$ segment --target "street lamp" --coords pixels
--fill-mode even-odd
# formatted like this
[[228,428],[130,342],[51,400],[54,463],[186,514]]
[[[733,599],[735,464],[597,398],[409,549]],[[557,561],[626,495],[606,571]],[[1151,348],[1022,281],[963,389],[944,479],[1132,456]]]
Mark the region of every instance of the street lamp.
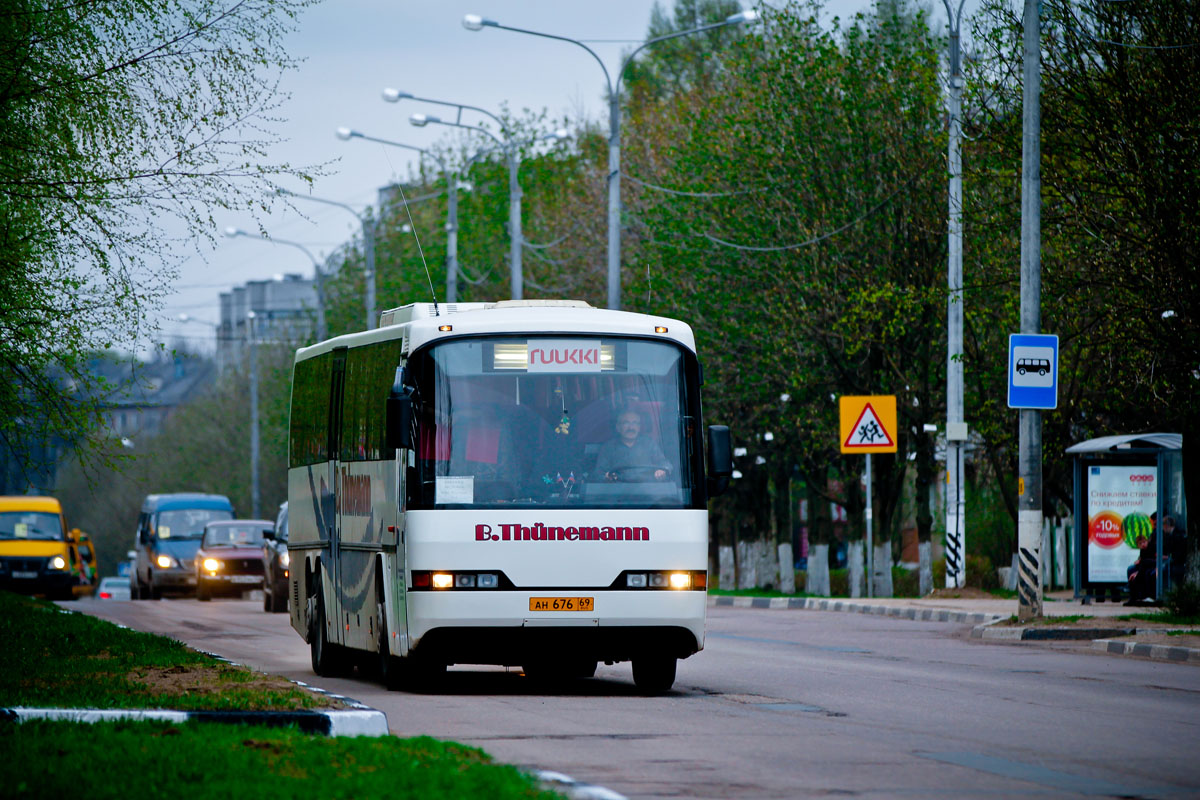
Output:
[[250,309],[247,314],[248,321],[249,361],[249,400],[251,421],[250,442],[251,482],[251,519],[260,519],[260,495],[259,472],[260,455],[259,430],[257,348],[255,326],[256,312]]
[[229,238],[244,237],[265,241],[271,243],[292,246],[304,252],[309,258],[314,268],[317,293],[317,341],[324,341],[327,337],[325,310],[324,276],[319,262],[309,249],[300,243],[288,240],[251,234],[241,229],[233,227],[227,227],[223,232]]
[[457,190],[458,176],[449,172],[443,159],[433,151],[416,146],[370,136],[346,127],[339,127],[336,132],[336,136],[343,141],[348,141],[353,138],[358,138],[389,146],[411,150],[432,158],[437,161],[448,183],[447,216],[446,230],[447,234],[446,269],[446,303],[455,303],[457,291]]
[[[364,239],[365,263],[364,279],[365,283],[364,300],[366,319],[366,330],[375,329],[376,283],[375,224],[369,221],[366,213],[361,215],[350,206],[341,202],[299,193],[277,187],[278,193],[340,208],[352,214],[361,225]],[[338,129],[339,137],[342,129]]]
[[[508,128],[500,118],[487,110],[466,104],[416,96],[393,88],[387,88],[382,92],[385,102],[396,102],[405,99],[457,108],[456,118],[452,121],[425,114],[414,114],[410,116],[410,123],[419,128],[431,123],[463,128],[488,135],[504,150],[508,158],[509,175],[510,219],[510,286],[512,299],[523,299],[521,204],[521,191],[518,179],[519,165],[517,147]],[[471,110],[484,115],[495,121],[504,135],[503,140],[486,128],[464,124],[462,120],[463,110]],[[560,129],[554,133],[554,138],[566,138],[566,132]]]
[[568,42],[586,50],[600,65],[608,85],[610,130],[608,172],[608,231],[607,304],[610,309],[620,309],[620,225],[621,209],[620,186],[620,86],[624,71],[640,51],[660,42],[731,25],[756,22],[759,16],[756,11],[748,10],[729,16],[723,21],[657,37],[645,41],[623,59],[616,74],[615,84],[603,61],[595,51],[583,42],[569,37],[507,26],[474,14],[464,16],[462,25],[468,30],[475,31],[488,27]]

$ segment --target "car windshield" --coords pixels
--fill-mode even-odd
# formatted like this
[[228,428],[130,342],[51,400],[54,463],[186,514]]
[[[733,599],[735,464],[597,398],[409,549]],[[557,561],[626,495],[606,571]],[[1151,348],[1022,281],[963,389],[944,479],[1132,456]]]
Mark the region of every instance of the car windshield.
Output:
[[0,539],[25,539],[58,540],[63,539],[63,535],[61,519],[57,514],[46,512],[0,512]]
[[200,538],[203,534],[205,526],[210,522],[232,519],[233,515],[231,511],[219,509],[173,509],[159,512],[157,520],[156,534],[159,539],[176,538]]
[[210,527],[205,531],[202,546],[206,548],[217,547],[235,547],[261,545],[263,541],[261,525],[221,525]]
[[108,578],[104,578],[101,583],[101,588],[107,589],[123,587],[128,587],[130,582],[128,578],[124,577],[110,577]]

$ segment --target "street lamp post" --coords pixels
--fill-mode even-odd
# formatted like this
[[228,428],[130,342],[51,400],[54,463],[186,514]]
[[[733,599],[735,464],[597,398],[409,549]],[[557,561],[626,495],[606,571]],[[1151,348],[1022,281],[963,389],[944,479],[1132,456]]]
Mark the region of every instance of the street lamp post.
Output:
[[621,208],[620,185],[620,86],[624,71],[638,53],[652,45],[664,41],[731,25],[754,22],[759,18],[757,12],[751,10],[732,15],[723,21],[653,38],[642,43],[621,62],[614,81],[600,56],[583,42],[569,37],[507,26],[473,14],[465,15],[463,25],[467,30],[476,31],[489,27],[567,42],[583,48],[598,62],[608,85],[610,130],[608,168],[608,205],[607,305],[611,309],[620,309],[620,226]]
[[[485,109],[465,104],[415,96],[410,93],[387,87],[382,93],[386,102],[396,102],[405,99],[457,108],[457,115],[454,122],[422,114],[415,114],[410,117],[410,122],[419,127],[431,123],[448,125],[484,133],[497,142],[504,150],[508,159],[509,174],[510,222],[510,292],[513,299],[523,299],[522,231],[521,226],[521,191],[518,178],[519,168],[518,155],[509,130],[499,117]],[[503,139],[485,128],[462,123],[463,110],[475,111],[494,120],[504,135]]]
[[957,12],[952,12],[951,0],[943,0],[947,11],[950,31],[949,46],[949,110],[948,155],[949,179],[948,238],[947,381],[946,468],[947,472],[946,503],[947,544],[945,581],[947,588],[963,587],[966,578],[964,453],[968,432],[964,417],[963,388],[963,340],[964,300],[962,288],[962,241],[963,231],[962,208],[961,113],[964,82],[961,72],[961,53],[960,44],[961,16],[964,0],[959,0]]
[[267,237],[251,234],[241,229],[233,227],[227,227],[224,232],[227,237],[245,237],[253,239],[257,239],[271,243],[292,246],[304,252],[309,258],[314,268],[317,293],[317,341],[324,341],[327,337],[327,331],[325,313],[324,275],[319,262],[309,249],[302,244],[297,242],[273,237]]
[[251,421],[250,440],[251,484],[251,518],[260,519],[260,495],[259,472],[260,454],[259,431],[257,345],[255,327],[256,313],[251,309],[247,314],[248,322],[249,364],[249,400]]
[[353,138],[359,138],[385,145],[412,150],[432,158],[437,161],[448,183],[446,232],[447,234],[446,271],[446,303],[455,303],[457,291],[457,199],[458,175],[448,171],[445,162],[435,152],[416,146],[370,136],[349,128],[341,127],[336,130],[337,138],[347,141]]
[[366,319],[366,331],[376,328],[375,312],[376,302],[376,282],[375,221],[370,221],[367,214],[360,214],[347,204],[341,202],[299,193],[279,188],[279,193],[340,208],[352,214],[361,225],[364,239],[365,270],[364,277],[365,283],[364,300]]

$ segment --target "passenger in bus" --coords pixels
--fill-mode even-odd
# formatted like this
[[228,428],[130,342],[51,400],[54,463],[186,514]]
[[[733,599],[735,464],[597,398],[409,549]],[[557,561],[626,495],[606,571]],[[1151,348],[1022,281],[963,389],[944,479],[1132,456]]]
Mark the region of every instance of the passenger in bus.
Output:
[[656,441],[641,435],[642,423],[641,417],[636,411],[626,410],[619,415],[615,426],[617,437],[605,443],[598,454],[595,471],[607,481],[649,481],[651,474],[654,480],[666,480],[671,472],[671,464]]

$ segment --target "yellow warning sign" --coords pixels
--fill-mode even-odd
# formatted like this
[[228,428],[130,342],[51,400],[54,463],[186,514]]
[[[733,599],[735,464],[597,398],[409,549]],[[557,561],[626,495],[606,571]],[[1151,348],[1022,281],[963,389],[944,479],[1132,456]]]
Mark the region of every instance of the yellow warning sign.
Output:
[[841,453],[893,453],[897,451],[896,400],[894,395],[884,396],[844,396],[839,398]]

